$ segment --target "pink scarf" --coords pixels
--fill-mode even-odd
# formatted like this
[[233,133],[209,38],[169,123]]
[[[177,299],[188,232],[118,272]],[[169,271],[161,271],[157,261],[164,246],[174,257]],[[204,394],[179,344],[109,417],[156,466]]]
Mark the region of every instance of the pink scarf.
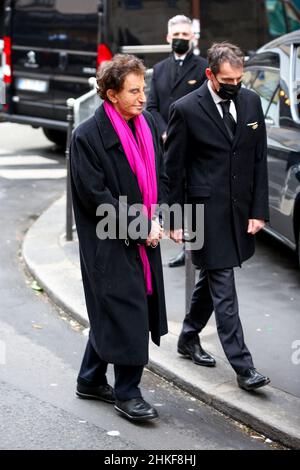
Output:
[[[143,115],[139,115],[133,118],[136,132],[136,140],[126,121],[115,109],[111,104],[105,101],[104,106],[105,111],[109,118],[119,138],[132,171],[136,175],[138,183],[142,196],[145,214],[151,221],[157,202],[157,186],[155,162],[155,155],[152,134],[146,120]],[[145,247],[144,245],[139,245],[139,253],[142,261],[147,295],[152,295],[152,283],[151,270]]]

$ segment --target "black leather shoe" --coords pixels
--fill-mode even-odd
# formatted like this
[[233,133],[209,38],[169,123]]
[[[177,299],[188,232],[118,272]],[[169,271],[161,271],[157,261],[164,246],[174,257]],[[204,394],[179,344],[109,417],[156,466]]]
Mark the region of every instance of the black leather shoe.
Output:
[[237,380],[239,387],[247,391],[250,391],[261,387],[266,385],[270,383],[270,379],[268,377],[264,376],[258,372],[257,372],[255,368],[249,368],[244,375],[237,375]]
[[139,398],[134,398],[126,401],[122,401],[116,400],[115,409],[123,416],[130,420],[135,421],[143,421],[153,419],[158,417],[157,410],[149,404],[141,397]]
[[78,383],[76,393],[78,397],[85,399],[96,399],[104,401],[111,404],[115,403],[115,398],[114,389],[109,385],[101,385],[97,387],[91,387],[83,385]]
[[203,366],[213,367],[217,364],[214,358],[202,348],[200,343],[199,338],[194,338],[189,341],[184,341],[180,336],[179,338],[177,348],[179,354],[181,354],[191,359],[195,364]]
[[179,254],[176,257],[172,258],[168,264],[168,266],[172,268],[173,267],[177,267],[184,266],[185,264],[185,249],[183,248]]

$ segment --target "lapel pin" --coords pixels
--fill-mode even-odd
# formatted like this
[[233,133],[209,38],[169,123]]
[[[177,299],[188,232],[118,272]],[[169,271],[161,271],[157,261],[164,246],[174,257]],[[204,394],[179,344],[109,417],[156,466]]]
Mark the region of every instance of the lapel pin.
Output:
[[197,83],[197,80],[190,80],[189,79],[188,84],[193,85]]
[[256,130],[258,127],[258,122],[256,121],[257,122],[248,123],[247,126],[253,128],[251,129]]

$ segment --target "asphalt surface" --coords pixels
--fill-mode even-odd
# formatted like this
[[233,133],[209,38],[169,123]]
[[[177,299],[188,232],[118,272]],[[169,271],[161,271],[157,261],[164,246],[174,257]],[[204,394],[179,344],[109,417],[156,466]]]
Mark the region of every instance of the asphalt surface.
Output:
[[[45,294],[36,290],[32,279],[27,273],[20,255],[24,234],[33,222],[64,191],[64,156],[44,138],[40,130],[9,124],[0,124],[0,215],[1,225],[0,248],[0,404],[0,449],[193,449],[272,449],[272,445],[264,436],[258,435],[214,410],[187,393],[181,391],[156,375],[146,371],[142,384],[145,398],[157,406],[161,418],[158,422],[136,426],[118,416],[111,405],[77,399],[74,393],[77,373],[86,342],[83,328],[52,303]],[[109,368],[109,379],[112,384],[112,370]]]

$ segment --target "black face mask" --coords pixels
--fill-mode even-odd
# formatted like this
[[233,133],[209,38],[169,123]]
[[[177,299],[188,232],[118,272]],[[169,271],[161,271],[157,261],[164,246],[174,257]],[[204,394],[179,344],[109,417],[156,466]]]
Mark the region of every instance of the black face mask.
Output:
[[175,53],[180,54],[185,54],[189,49],[189,45],[190,41],[185,39],[173,38],[172,41],[172,49]]
[[220,87],[218,92],[217,90],[216,92],[220,97],[221,98],[225,100],[230,100],[234,99],[237,95],[241,87],[241,82],[236,85],[230,84],[220,83],[217,79],[217,81]]

